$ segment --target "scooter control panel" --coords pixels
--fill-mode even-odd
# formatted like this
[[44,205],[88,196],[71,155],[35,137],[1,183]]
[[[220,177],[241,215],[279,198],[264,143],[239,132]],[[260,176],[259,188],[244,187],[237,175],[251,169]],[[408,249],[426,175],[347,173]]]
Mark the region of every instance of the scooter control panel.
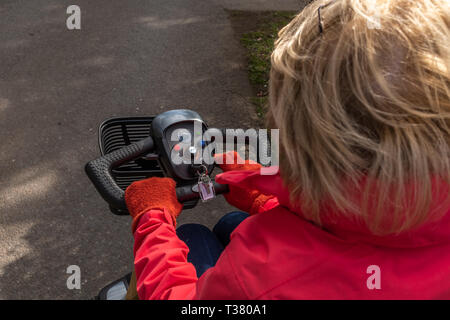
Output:
[[152,127],[153,135],[160,157],[161,164],[165,167],[167,173],[176,180],[189,181],[198,179],[197,171],[199,167],[206,168],[209,174],[214,169],[214,164],[206,164],[212,163],[211,158],[213,155],[208,152],[207,146],[207,142],[203,140],[203,134],[207,129],[206,125],[197,113],[189,110],[175,110],[166,112],[155,118],[152,123]]

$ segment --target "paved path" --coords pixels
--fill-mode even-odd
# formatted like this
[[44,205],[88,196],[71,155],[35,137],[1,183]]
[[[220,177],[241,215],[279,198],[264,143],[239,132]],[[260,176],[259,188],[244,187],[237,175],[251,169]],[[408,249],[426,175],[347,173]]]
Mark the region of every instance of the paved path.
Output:
[[[243,66],[243,52],[233,35],[224,7],[236,8],[232,1],[178,0],[76,0],[43,0],[37,1],[3,0],[0,7],[0,299],[54,299],[91,298],[104,285],[130,271],[132,267],[132,241],[129,218],[113,216],[85,176],[83,169],[85,162],[98,156],[97,127],[107,117],[149,115],[175,108],[191,108],[199,112],[212,125],[219,127],[248,127],[254,124],[255,113],[244,97],[252,93]],[[222,199],[184,213],[179,222],[200,222],[211,227],[220,216],[231,208]],[[82,31],[66,30],[66,7],[75,3],[82,9]],[[82,274],[82,290],[66,289],[66,267],[74,264],[80,266]]]
[[260,11],[267,10],[281,10],[292,11],[301,10],[309,0],[214,0],[227,9],[238,10]]

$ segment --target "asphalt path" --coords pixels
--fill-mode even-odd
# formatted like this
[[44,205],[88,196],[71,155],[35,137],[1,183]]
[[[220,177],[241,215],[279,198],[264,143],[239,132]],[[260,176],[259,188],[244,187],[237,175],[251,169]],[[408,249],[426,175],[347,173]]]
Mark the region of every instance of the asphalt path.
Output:
[[[216,127],[247,128],[256,125],[256,115],[247,98],[252,93],[245,69],[243,51],[234,35],[221,1],[189,0],[76,0],[1,0],[0,5],[0,299],[85,299],[94,296],[103,286],[132,270],[132,240],[129,218],[112,215],[85,175],[83,167],[86,162],[98,156],[97,127],[105,119],[116,116],[141,116],[154,115],[170,109],[189,108],[198,111],[209,124]],[[196,222],[212,227],[217,219],[232,208],[221,198],[183,213],[178,223]],[[66,8],[75,2],[81,9],[81,30],[68,30],[66,26]],[[66,285],[68,265],[78,265],[81,270],[81,290],[69,290]],[[239,2],[227,1],[232,6]]]

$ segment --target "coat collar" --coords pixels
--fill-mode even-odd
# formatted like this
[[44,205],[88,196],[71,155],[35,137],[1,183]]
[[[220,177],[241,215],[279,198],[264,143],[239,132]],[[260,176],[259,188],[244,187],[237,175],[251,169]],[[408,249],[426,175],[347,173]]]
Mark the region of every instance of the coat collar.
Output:
[[[414,230],[408,230],[395,235],[381,236],[373,235],[362,220],[352,215],[347,215],[340,214],[330,208],[321,213],[321,218],[322,224],[321,228],[333,234],[342,240],[369,243],[381,246],[402,248],[427,246],[441,244],[450,244],[450,210],[447,209],[446,213],[438,219],[434,221],[429,221]],[[221,183],[225,183],[241,187],[259,190],[263,193],[269,195],[273,195],[277,197],[280,205],[288,209],[292,212],[303,218],[302,210],[298,207],[294,207],[289,200],[289,193],[282,180],[280,174],[272,175],[261,175],[259,170],[249,170],[245,171],[229,171],[216,176],[216,180]]]

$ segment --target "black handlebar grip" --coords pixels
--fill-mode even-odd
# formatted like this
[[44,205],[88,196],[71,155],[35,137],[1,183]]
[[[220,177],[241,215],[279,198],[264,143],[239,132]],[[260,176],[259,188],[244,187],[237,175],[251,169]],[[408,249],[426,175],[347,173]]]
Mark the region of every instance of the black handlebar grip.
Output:
[[214,181],[213,184],[214,184],[215,192],[216,194],[220,194],[227,193],[229,192],[229,188],[228,184],[220,184]]
[[147,137],[147,138],[107,154],[97,159],[88,162],[85,167],[85,171],[97,190],[106,202],[110,204],[114,208],[122,211],[127,212],[124,196],[124,192],[115,182],[111,174],[112,169],[119,166],[124,163],[131,161],[141,156],[151,152],[154,148],[154,143],[152,137]]
[[[194,185],[186,185],[188,186],[177,187],[176,189],[176,193],[178,201],[181,203],[192,200],[195,200],[200,198],[200,196],[198,192],[193,190]],[[229,190],[228,185],[224,184],[220,184],[214,181],[213,184],[215,189],[215,193],[218,194],[227,193]]]

